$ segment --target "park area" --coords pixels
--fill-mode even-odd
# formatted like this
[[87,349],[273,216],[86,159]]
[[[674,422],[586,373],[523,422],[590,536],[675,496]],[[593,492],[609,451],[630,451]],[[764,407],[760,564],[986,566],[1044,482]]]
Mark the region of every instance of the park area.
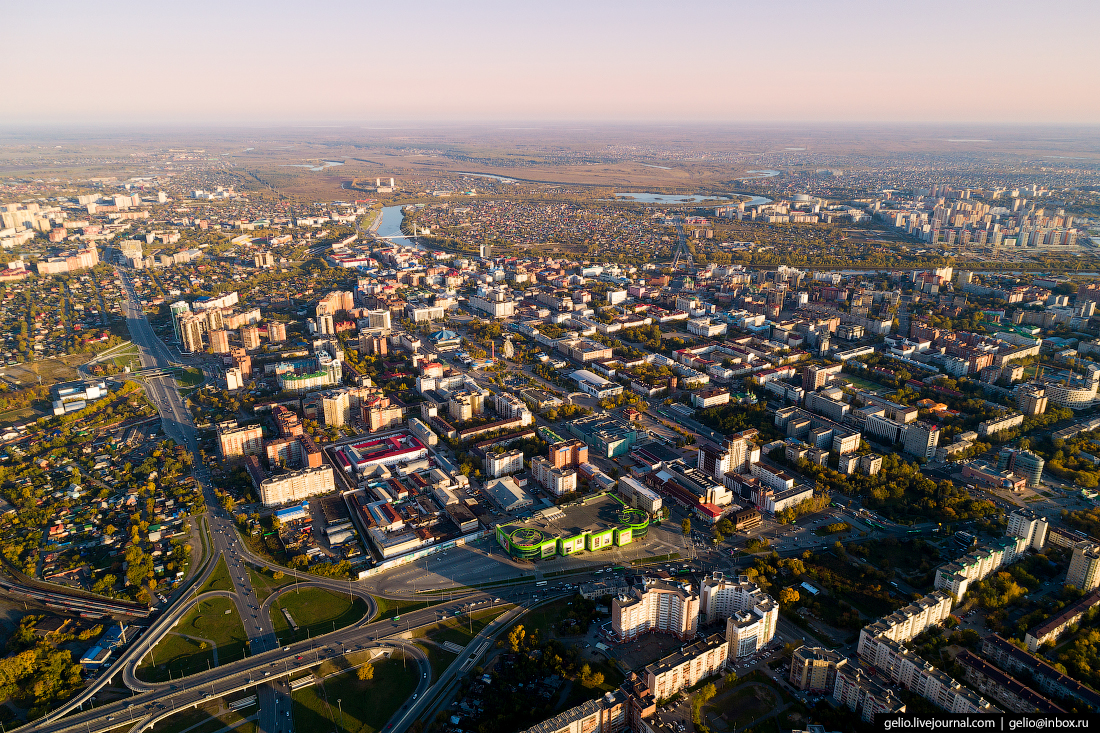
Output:
[[247,639],[243,626],[232,601],[227,598],[213,598],[199,603],[158,643],[142,661],[137,670],[139,678],[152,682],[158,682],[181,678],[229,662],[245,658]]
[[334,729],[342,733],[373,733],[382,729],[397,710],[409,699],[416,687],[419,666],[414,659],[405,660],[399,651],[388,658],[375,661],[373,679],[361,680],[356,670],[338,671],[314,684],[293,692],[293,721],[295,733],[331,733]]
[[[297,587],[285,591],[273,602],[270,611],[273,626],[280,644],[287,644],[329,633],[357,622],[367,613],[367,603],[362,599],[314,587]],[[293,619],[294,627],[288,619],[287,614]]]

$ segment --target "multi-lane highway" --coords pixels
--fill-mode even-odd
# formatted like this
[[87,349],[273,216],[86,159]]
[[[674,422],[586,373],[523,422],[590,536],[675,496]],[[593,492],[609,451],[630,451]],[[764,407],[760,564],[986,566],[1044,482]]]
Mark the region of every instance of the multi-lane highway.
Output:
[[[464,598],[402,615],[399,620],[363,621],[332,634],[259,653],[177,681],[165,683],[142,683],[143,691],[137,692],[134,697],[62,717],[50,716],[29,726],[43,733],[60,733],[71,730],[98,733],[112,730],[131,718],[148,723],[176,711],[249,688],[270,689],[269,710],[260,705],[261,721],[272,730],[288,730],[289,719],[284,716],[290,705],[288,678],[346,653],[370,649],[401,649],[407,656],[420,660],[420,679],[413,700],[397,712],[388,729],[398,733],[414,721],[431,696],[427,694],[434,684],[430,666],[419,649],[402,640],[412,630],[468,609],[474,604],[492,604],[495,597],[484,593],[472,593]],[[443,678],[450,681],[470,657],[480,658],[482,643],[512,619],[508,616],[486,628],[458,659],[452,674]],[[499,590],[502,601],[522,604],[530,600],[528,589]],[[275,709],[284,711],[282,721],[276,721]]]

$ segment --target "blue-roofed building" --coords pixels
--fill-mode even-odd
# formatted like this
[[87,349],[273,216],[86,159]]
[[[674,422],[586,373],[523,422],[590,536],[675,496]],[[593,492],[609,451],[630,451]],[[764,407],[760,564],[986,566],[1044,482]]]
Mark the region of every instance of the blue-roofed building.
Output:
[[431,334],[429,338],[436,347],[441,349],[456,348],[460,345],[461,339],[458,334],[447,329],[442,329]]
[[309,508],[309,502],[304,500],[301,504],[277,510],[274,516],[282,523],[286,523],[310,519]]

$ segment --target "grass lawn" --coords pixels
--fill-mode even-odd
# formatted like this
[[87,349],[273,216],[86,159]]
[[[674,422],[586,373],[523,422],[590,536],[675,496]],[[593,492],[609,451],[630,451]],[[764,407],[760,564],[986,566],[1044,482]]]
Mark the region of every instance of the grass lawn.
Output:
[[233,591],[233,585],[224,556],[219,558],[217,565],[205,584],[199,589],[198,593],[201,594],[210,591],[222,590],[227,591]]
[[546,640],[550,637],[551,627],[564,616],[571,599],[566,598],[549,603],[528,611],[508,628],[513,628],[517,624],[523,625],[529,635],[534,629],[539,629],[540,639]]
[[316,675],[320,677],[326,677],[333,674],[350,669],[365,662],[369,662],[371,658],[371,650],[364,650],[362,651],[354,652],[329,659],[323,662],[315,668]]
[[246,566],[253,587],[257,596],[261,601],[267,599],[271,594],[277,590],[293,583],[295,578],[284,574],[280,579],[275,579],[274,572],[269,569],[258,569],[250,566]]
[[[222,700],[217,700],[200,707],[189,709],[172,716],[157,724],[157,730],[166,733],[209,733],[240,722],[246,718],[259,712],[258,706],[254,705],[237,712],[225,712],[218,716],[219,710],[229,706]],[[257,727],[255,721],[249,721],[237,726],[234,730],[240,733],[255,733]],[[237,694],[234,699],[243,695]],[[133,726],[127,725],[127,729]]]
[[457,657],[458,655],[432,645],[418,644],[416,646],[426,654],[433,671],[433,679],[438,679]]
[[192,367],[177,370],[174,375],[177,385],[182,388],[194,387],[204,381],[205,377],[201,369]]
[[574,682],[563,708],[568,709],[579,705],[588,700],[596,699],[608,692],[618,689],[625,678],[624,674],[615,666],[606,661],[599,662],[589,661],[588,663],[593,672],[598,672],[604,674],[604,682],[598,686],[588,686],[581,682],[578,676]]
[[[231,600],[227,598],[214,598],[202,602],[188,613],[174,628],[172,633],[164,637],[142,661],[138,671],[141,678],[154,682],[165,681],[171,678],[178,678],[206,670],[208,663],[212,666],[214,661],[213,646],[217,648],[219,665],[244,658],[247,639],[242,623]],[[210,640],[214,645],[203,649],[203,642],[196,638],[187,638],[179,634]]]
[[433,626],[419,629],[413,632],[414,638],[421,637],[427,637],[439,643],[449,641],[460,646],[464,647],[494,619],[500,616],[513,606],[503,605],[499,607],[475,612],[471,615],[456,617],[441,622]]
[[342,673],[317,684],[294,692],[292,713],[294,730],[298,733],[331,733],[335,727],[337,733],[373,733],[383,728],[387,722],[410,698],[417,684],[418,666],[410,661],[406,665],[399,655],[389,659],[376,661],[374,679],[360,682],[355,672]]
[[705,714],[723,715],[727,716],[723,722],[727,730],[733,731],[750,724],[757,718],[769,713],[775,708],[776,696],[772,691],[753,686],[740,689],[727,697],[717,699],[705,706]]
[[392,619],[396,616],[436,605],[443,603],[438,598],[430,600],[414,601],[391,599],[378,596],[372,596],[378,608],[378,614],[374,621],[381,620]]
[[[357,597],[351,600],[345,595],[335,593],[325,589],[308,587],[295,590],[285,590],[273,604],[270,610],[273,625],[280,643],[285,644],[331,632],[357,622],[366,614],[367,606],[365,601]],[[287,609],[299,628],[297,632],[293,630],[282,611],[283,607]]]

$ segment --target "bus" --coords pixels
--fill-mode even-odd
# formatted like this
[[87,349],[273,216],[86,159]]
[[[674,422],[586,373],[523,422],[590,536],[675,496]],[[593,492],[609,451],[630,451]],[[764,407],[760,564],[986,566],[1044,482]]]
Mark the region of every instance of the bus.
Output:
[[536,587],[546,586],[548,582],[548,581],[543,580],[545,581],[541,581],[535,583]]

